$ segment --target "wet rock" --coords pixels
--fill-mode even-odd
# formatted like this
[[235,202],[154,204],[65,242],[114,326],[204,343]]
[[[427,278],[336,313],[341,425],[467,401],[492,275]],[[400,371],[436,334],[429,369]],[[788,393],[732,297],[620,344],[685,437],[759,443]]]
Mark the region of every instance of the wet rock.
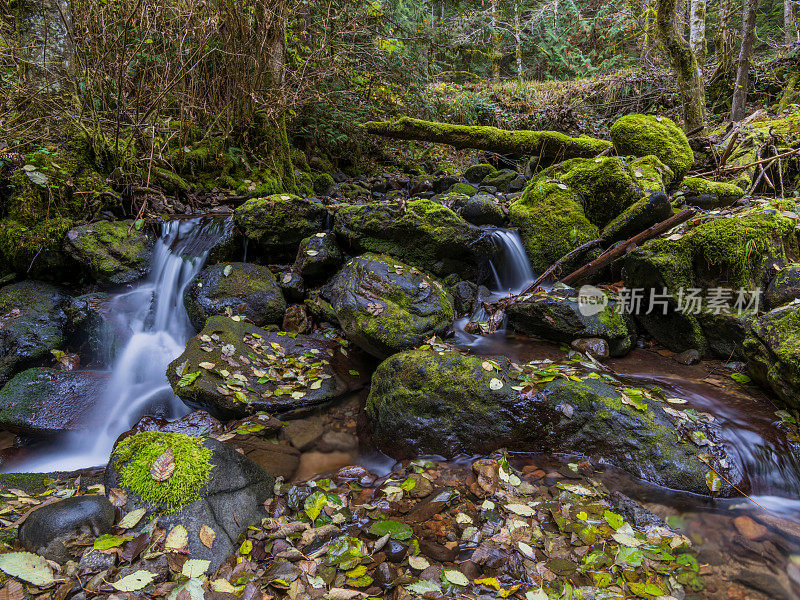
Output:
[[[314,335],[291,335],[269,332],[247,323],[220,316],[209,317],[201,333],[190,339],[183,354],[168,366],[167,376],[177,395],[191,407],[202,409],[221,419],[237,418],[261,411],[275,414],[322,404],[363,387],[368,380],[369,370],[360,353],[352,348],[345,348],[337,341]],[[187,373],[191,374],[181,384],[181,378]]]
[[276,194],[268,197],[250,199],[234,211],[234,222],[257,247],[269,253],[270,260],[293,257],[299,243],[304,239],[322,230],[327,213],[323,204],[315,198],[304,199],[290,194]]
[[0,288],[0,386],[17,372],[30,367],[51,364],[52,358],[51,350],[65,349],[68,335],[68,310],[71,298],[56,287],[46,284],[33,281],[25,281]]
[[452,208],[467,221],[475,225],[488,225],[501,226],[505,221],[505,214],[493,196],[485,194],[478,194],[469,198],[465,197],[454,202]]
[[711,311],[703,311],[696,316],[708,346],[708,350],[714,355],[723,359],[731,359],[746,360],[743,345],[750,327],[750,323],[756,316],[745,314],[741,315],[722,313],[717,314]]
[[739,534],[751,541],[759,541],[765,539],[769,533],[768,529],[747,516],[738,516],[733,521],[734,525]]
[[70,559],[70,553],[66,543],[80,536],[98,536],[111,531],[115,518],[115,509],[104,496],[92,495],[83,495],[65,499],[37,508],[30,513],[19,529],[18,536],[20,543],[28,550],[41,555],[50,560],[63,563]]
[[304,281],[300,274],[293,271],[288,271],[283,273],[278,274],[277,279],[279,285],[287,301],[292,302],[303,302],[306,293]]
[[272,442],[255,436],[249,436],[244,439],[237,438],[229,443],[243,450],[245,456],[275,478],[281,477],[286,481],[290,480],[296,472],[300,462],[300,452],[289,444]]
[[457,556],[457,551],[452,550],[434,540],[422,539],[419,541],[420,551],[426,556],[438,562],[453,562]]
[[349,261],[323,292],[328,298],[340,324],[350,340],[373,356],[383,358],[397,351],[414,347],[433,335],[442,334],[451,324],[455,316],[452,299],[437,280],[413,267],[387,256],[369,253]]
[[437,179],[432,182],[432,190],[435,194],[439,194],[443,193],[453,185],[458,183],[458,178],[450,176],[442,177]]
[[609,357],[609,346],[607,340],[600,338],[579,338],[571,342],[572,348],[598,358],[605,358]]
[[318,418],[310,418],[308,419],[300,419],[288,421],[285,425],[283,431],[284,435],[291,445],[301,451],[309,448],[314,445],[324,432],[322,421]]
[[766,387],[773,390],[778,397],[789,406],[796,408],[800,406],[800,305],[788,305],[773,310],[752,321],[749,333],[744,342],[744,350],[748,363],[750,375],[757,381]]
[[476,296],[478,286],[472,282],[466,281],[462,281],[449,289],[453,301],[455,310],[458,315],[471,314],[473,310],[473,302]]
[[396,563],[402,561],[406,557],[407,549],[405,545],[398,541],[389,539],[389,541],[383,549],[389,560]]
[[38,436],[51,436],[70,431],[85,430],[94,426],[94,411],[103,394],[110,379],[109,373],[100,371],[63,371],[43,366],[26,370],[13,377],[0,391],[0,428],[20,434]]
[[694,162],[694,154],[685,133],[670,119],[665,117],[649,115],[627,115],[620,118],[612,125],[610,133],[614,146],[619,154],[641,157],[649,155],[654,155],[671,168],[677,181],[682,180]]
[[[702,494],[708,494],[705,478],[708,467],[697,458],[697,448],[676,430],[676,424],[657,401],[648,402],[638,408],[621,393],[622,384],[611,378],[580,377],[576,380],[560,377],[531,386],[517,380],[506,357],[471,357],[454,351],[433,352],[417,350],[394,355],[382,363],[375,372],[365,410],[380,448],[395,457],[435,454],[446,455],[489,453],[498,448],[531,452],[577,452],[591,457],[602,458],[639,477],[658,484]],[[730,468],[727,477],[736,483],[742,477],[737,458],[724,454]],[[716,433],[710,428],[707,435],[713,439]]]
[[347,452],[357,449],[359,443],[357,437],[345,431],[326,431],[323,435],[318,444],[318,448],[324,452],[338,451]]
[[98,283],[117,285],[131,283],[146,275],[150,266],[150,258],[155,239],[152,234],[135,228],[133,221],[99,221],[95,223],[79,226],[68,231],[64,243],[65,251]]
[[629,352],[636,340],[635,326],[629,315],[620,313],[616,308],[616,302],[613,298],[599,312],[594,312],[595,307],[588,307],[578,303],[578,290],[565,289],[533,293],[510,305],[507,310],[509,327],[521,333],[554,341],[569,343],[582,338],[600,338],[606,341],[611,356],[623,356]]
[[281,323],[286,309],[286,302],[274,276],[268,268],[248,263],[218,263],[202,270],[186,287],[183,300],[192,325],[198,330],[202,329],[209,316],[229,313],[244,316],[257,325],[274,324]]
[[354,254],[365,252],[385,253],[413,266],[443,277],[456,273],[461,279],[476,280],[483,269],[488,274],[488,261],[496,252],[496,248],[482,230],[468,223],[450,209],[430,200],[409,200],[406,204],[382,202],[365,205],[352,205],[339,208],[336,213],[334,229],[342,244]]
[[697,364],[700,360],[700,354],[697,350],[693,349],[689,349],[677,355],[675,358],[676,361],[682,364],[687,365]]
[[123,323],[124,319],[117,319],[118,299],[106,293],[98,292],[75,297],[72,301],[68,311],[71,324],[74,331],[72,338],[72,345],[80,349],[80,353],[83,359],[88,362],[98,362],[104,365],[112,364],[113,358],[132,334],[128,323]]
[[78,564],[78,572],[85,571],[98,572],[110,568],[116,564],[116,555],[98,551],[91,548],[87,548],[81,557]]
[[800,298],[800,264],[789,264],[778,272],[769,284],[765,293],[765,300],[768,308],[776,308]]
[[[211,438],[195,438],[178,434],[164,434],[156,432],[144,432],[118,442],[113,451],[105,475],[105,489],[121,488],[127,495],[126,513],[142,507],[147,511],[141,522],[141,528],[154,517],[168,532],[178,525],[183,526],[188,534],[187,550],[192,558],[211,561],[210,571],[216,570],[238,547],[238,537],[252,525],[259,525],[266,514],[262,503],[273,495],[274,478],[234,449]],[[162,455],[161,448],[172,450],[175,472],[157,488],[153,488],[149,474],[154,459]],[[200,532],[204,525],[216,534],[211,549],[201,542]],[[169,489],[170,483],[177,480],[181,481],[180,488]],[[175,504],[179,499],[181,504],[177,513]]]
[[305,305],[289,305],[284,315],[282,326],[282,330],[287,332],[304,334],[311,331],[312,327],[311,322],[306,311]]
[[479,183],[488,177],[493,176],[497,174],[497,170],[492,164],[485,163],[470,166],[465,171],[463,175],[467,182],[472,183]]
[[325,280],[334,274],[343,261],[343,257],[333,234],[321,232],[304,239],[300,244],[295,262],[292,270],[302,276],[305,281]]
[[673,213],[672,207],[666,194],[658,190],[627,208],[605,227],[602,232],[603,238],[608,242],[615,242],[625,240],[670,217]]

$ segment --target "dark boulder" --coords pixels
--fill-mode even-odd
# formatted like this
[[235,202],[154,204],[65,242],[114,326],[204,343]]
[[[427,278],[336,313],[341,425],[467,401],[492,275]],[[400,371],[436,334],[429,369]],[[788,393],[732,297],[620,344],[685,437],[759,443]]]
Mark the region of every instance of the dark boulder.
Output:
[[325,280],[334,274],[343,261],[343,257],[333,234],[323,232],[304,239],[300,244],[292,271],[300,274],[305,281]]

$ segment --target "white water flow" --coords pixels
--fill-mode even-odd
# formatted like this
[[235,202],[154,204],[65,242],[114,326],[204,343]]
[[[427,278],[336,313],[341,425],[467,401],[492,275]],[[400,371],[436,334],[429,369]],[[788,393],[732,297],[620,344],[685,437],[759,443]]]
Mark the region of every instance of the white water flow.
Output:
[[151,273],[142,283],[113,297],[109,312],[113,321],[111,329],[127,333],[112,367],[109,385],[95,408],[95,421],[84,431],[70,435],[56,448],[15,467],[16,471],[39,472],[72,470],[105,464],[115,441],[120,434],[129,429],[144,415],[156,415],[168,418],[176,418],[189,412],[188,408],[175,396],[167,380],[166,373],[168,364],[182,353],[186,342],[194,333],[183,305],[183,293],[187,284],[202,268],[211,247],[223,236],[228,225],[206,218],[165,222],[153,253]]

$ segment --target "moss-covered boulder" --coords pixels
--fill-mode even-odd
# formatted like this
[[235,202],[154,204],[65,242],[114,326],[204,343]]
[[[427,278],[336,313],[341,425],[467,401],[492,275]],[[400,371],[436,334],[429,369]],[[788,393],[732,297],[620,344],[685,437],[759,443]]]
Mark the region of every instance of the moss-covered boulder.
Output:
[[481,186],[493,188],[500,192],[507,192],[511,183],[517,178],[519,174],[516,171],[505,169],[497,172],[497,173],[489,175],[481,181]]
[[109,373],[101,371],[66,371],[45,367],[27,369],[16,375],[0,389],[0,429],[34,437],[56,435],[70,431],[85,430],[94,424],[92,418],[93,412],[104,391],[109,379]]
[[672,206],[667,195],[659,190],[631,205],[611,221],[602,231],[602,236],[606,242],[611,243],[628,239],[654,225],[671,217],[673,213]]
[[477,189],[475,186],[465,183],[459,182],[454,184],[446,190],[445,194],[450,195],[461,194],[470,197],[477,193]]
[[373,252],[391,255],[411,265],[442,277],[455,273],[463,279],[477,279],[482,269],[488,269],[488,259],[494,255],[496,249],[487,235],[480,229],[468,223],[449,208],[427,199],[421,199],[400,203],[384,202],[340,207],[336,213],[334,229],[344,247],[354,253]]
[[637,182],[646,194],[658,191],[664,192],[670,189],[676,181],[675,174],[669,166],[665,164],[657,157],[653,155],[647,155],[630,162],[630,164]]
[[78,274],[75,263],[63,249],[63,242],[66,234],[73,224],[72,219],[60,218],[48,218],[26,225],[12,219],[0,219],[0,273],[5,272],[15,273],[43,280],[62,282]]
[[488,177],[491,177],[497,174],[497,170],[493,165],[486,163],[479,163],[481,164],[476,164],[469,167],[465,170],[463,175],[466,180],[470,183],[476,184],[481,182]]
[[[697,457],[698,449],[681,430],[686,426],[702,431],[712,440],[716,437],[713,424],[688,424],[664,411],[670,404],[661,401],[658,392],[627,387],[609,375],[583,371],[568,365],[527,365],[517,372],[505,357],[475,357],[452,351],[437,352],[418,350],[396,354],[383,362],[374,373],[366,408],[376,443],[394,457],[436,454],[450,457],[460,454],[488,453],[498,448],[534,452],[570,452],[605,460],[643,479],[672,488],[707,494],[706,474],[709,468]],[[711,462],[736,484],[742,477],[737,459],[715,445],[713,453],[720,453]],[[716,461],[717,457],[727,460],[729,466],[724,470]]]
[[455,211],[468,222],[478,226],[485,225],[502,226],[506,219],[505,213],[495,198],[488,194],[477,194],[471,197],[460,196],[453,202],[451,208]]
[[[651,293],[666,295],[662,300],[666,302],[667,314],[660,308],[649,315],[642,311],[635,317],[655,339],[671,350],[678,352],[695,348],[703,353],[709,349],[694,310],[679,311],[681,305],[688,306],[690,290],[698,290],[694,295],[704,299],[710,289],[728,289],[731,308],[735,308],[739,289],[750,290],[763,289],[769,281],[775,266],[780,267],[796,259],[798,255],[798,242],[794,220],[784,216],[776,208],[746,209],[734,215],[706,220],[695,226],[689,225],[685,233],[649,241],[641,247],[629,253],[621,260],[623,281],[628,288],[643,289],[645,298],[642,304],[646,307]],[[747,308],[747,304],[740,304],[739,312]]]
[[384,255],[369,253],[350,260],[325,289],[325,294],[328,298],[340,324],[350,340],[373,356],[384,358],[396,352],[415,347],[427,338],[444,333],[454,320],[455,314],[451,297],[437,280],[415,268]]
[[764,299],[768,308],[776,308],[800,298],[800,264],[789,264],[780,270],[775,276],[769,284],[766,290]]
[[250,199],[234,211],[234,221],[248,239],[255,243],[257,247],[268,253],[264,259],[268,262],[293,257],[299,243],[305,238],[322,230],[327,214],[325,206],[315,198],[303,198],[288,194],[275,194],[267,197]]
[[65,250],[84,270],[92,278],[99,283],[120,285],[133,282],[143,277],[148,272],[150,265],[151,251],[154,244],[154,238],[151,234],[135,229],[133,221],[100,221],[95,223],[82,225],[69,230],[66,235],[64,245]]
[[246,263],[219,263],[204,269],[188,283],[184,292],[183,302],[192,325],[198,330],[202,329],[208,317],[220,314],[229,314],[245,316],[257,325],[280,324],[286,309],[286,302],[274,275],[267,267]]
[[[144,508],[145,516],[138,522],[137,531],[143,528],[154,519],[170,533],[177,532],[169,540],[179,547],[167,548],[171,552],[187,553],[194,559],[209,560],[212,573],[239,547],[239,537],[249,526],[258,526],[265,517],[264,502],[273,494],[274,478],[249,459],[230,447],[211,438],[149,431],[124,437],[115,445],[105,472],[105,488],[108,494],[115,489],[121,489],[127,498],[123,514]],[[158,473],[158,480],[152,476],[154,472]]]
[[333,275],[342,263],[343,256],[339,248],[334,234],[327,232],[321,232],[304,239],[300,244],[292,271],[301,275],[303,279],[310,282],[327,279]]
[[743,190],[737,186],[729,183],[710,181],[705,179],[690,177],[683,180],[679,189],[674,196],[684,200],[686,204],[708,210],[730,206],[744,196]]
[[630,351],[636,340],[636,327],[630,316],[618,310],[617,302],[613,300],[598,312],[594,312],[594,307],[583,306],[578,303],[578,290],[567,289],[535,292],[524,296],[507,308],[508,326],[519,332],[553,341],[569,343],[581,338],[601,338],[607,341],[611,357],[624,356]]
[[[529,184],[523,195],[510,206],[509,223],[518,229],[533,269],[537,272],[542,272],[563,256],[578,246],[600,237],[598,227],[588,220],[581,205],[579,196],[565,184],[550,180],[538,180]],[[566,271],[578,263],[564,265]]]
[[771,311],[753,321],[747,337],[744,342],[744,351],[747,357],[750,374],[761,384],[774,392],[789,407],[800,408],[800,305],[792,304]]
[[238,418],[261,411],[284,413],[325,403],[364,386],[368,380],[368,369],[359,352],[338,341],[321,336],[269,332],[248,323],[221,316],[211,316],[202,331],[188,341],[184,353],[168,366],[167,377],[175,392],[188,406],[205,410],[220,419]]
[[69,321],[67,311],[71,298],[59,289],[50,285],[32,281],[25,281],[0,288],[0,384],[4,383],[17,372],[35,366],[48,364],[52,359],[51,351],[65,348],[68,336]]
[[654,155],[671,168],[675,175],[676,181],[681,181],[694,163],[694,154],[685,133],[670,119],[665,117],[649,115],[625,115],[617,120],[611,127],[610,133],[613,144],[619,154],[641,157],[649,155]]

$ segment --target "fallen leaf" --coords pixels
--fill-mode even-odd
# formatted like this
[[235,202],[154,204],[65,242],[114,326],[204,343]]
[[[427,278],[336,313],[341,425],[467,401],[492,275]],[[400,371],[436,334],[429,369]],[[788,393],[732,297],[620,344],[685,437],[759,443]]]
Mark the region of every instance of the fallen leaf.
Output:
[[141,508],[132,511],[124,516],[117,525],[122,528],[127,529],[131,528],[137,525],[142,518],[146,512],[146,508]]
[[188,544],[188,531],[181,525],[177,525],[167,534],[165,542],[165,549],[170,550],[179,551],[185,549]]
[[16,577],[39,587],[51,585],[55,581],[51,567],[45,559],[38,555],[27,552],[10,552],[12,553],[0,554],[0,570],[11,576]]
[[207,525],[203,524],[200,529],[199,536],[201,543],[208,548],[211,549],[213,545],[216,535],[215,531]]
[[155,575],[151,572],[147,570],[139,570],[122,578],[116,582],[111,584],[117,590],[125,592],[131,592],[140,590],[147,586],[155,579]]

